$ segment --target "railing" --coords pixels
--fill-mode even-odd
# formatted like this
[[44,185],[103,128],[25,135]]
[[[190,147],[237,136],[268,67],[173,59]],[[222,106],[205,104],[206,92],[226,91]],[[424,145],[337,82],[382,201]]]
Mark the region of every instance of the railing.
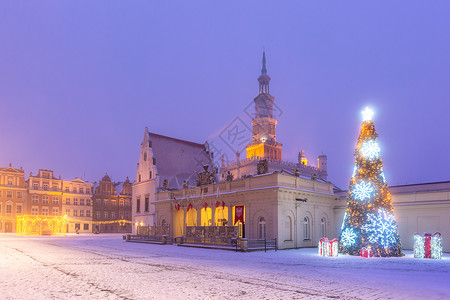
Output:
[[237,250],[241,250],[239,240],[235,238],[231,238],[209,237],[186,237],[183,242],[183,243],[188,244],[198,245],[209,246],[216,246],[222,248],[228,248]]
[[151,243],[168,244],[172,244],[173,242],[173,238],[165,235],[160,236],[150,235],[127,235],[126,238],[127,241],[136,242],[147,242]]
[[247,243],[247,249],[250,250],[264,250],[265,252],[268,250],[277,250],[277,240],[275,239],[249,239]]

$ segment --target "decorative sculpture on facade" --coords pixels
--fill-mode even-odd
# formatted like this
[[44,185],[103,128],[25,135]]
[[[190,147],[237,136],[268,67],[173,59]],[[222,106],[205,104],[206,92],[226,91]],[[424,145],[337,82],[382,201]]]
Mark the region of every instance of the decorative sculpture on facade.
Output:
[[204,171],[200,173],[196,172],[197,174],[197,180],[196,178],[197,186],[199,186],[208,184],[212,184],[216,182],[216,171],[215,167],[211,172],[209,171],[208,170],[208,165],[204,165],[203,167]]
[[267,159],[262,159],[264,160],[260,160],[257,165],[257,174],[259,175],[268,173],[269,169],[268,167],[268,163]]

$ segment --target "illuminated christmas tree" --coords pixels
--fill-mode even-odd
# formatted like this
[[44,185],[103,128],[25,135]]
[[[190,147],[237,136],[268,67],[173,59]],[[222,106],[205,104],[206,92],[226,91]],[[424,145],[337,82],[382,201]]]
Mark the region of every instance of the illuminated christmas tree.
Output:
[[394,217],[391,199],[383,172],[383,165],[380,155],[380,148],[376,140],[377,136],[372,118],[373,112],[367,107],[363,113],[363,121],[361,131],[355,152],[355,166],[353,175],[350,182],[347,199],[347,206],[343,222],[339,239],[339,252],[354,255],[360,255],[361,249],[370,246],[373,252],[374,256],[403,256],[397,225]]

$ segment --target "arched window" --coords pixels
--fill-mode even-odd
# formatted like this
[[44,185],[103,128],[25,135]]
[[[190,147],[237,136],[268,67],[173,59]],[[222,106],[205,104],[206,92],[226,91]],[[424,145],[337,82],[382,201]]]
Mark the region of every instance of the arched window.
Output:
[[321,237],[326,237],[327,234],[326,229],[326,221],[325,217],[322,217],[321,220]]
[[304,218],[303,227],[304,239],[307,240],[311,239],[310,238],[310,227],[309,218],[307,217]]
[[166,220],[164,219],[162,219],[161,224],[161,226],[166,226],[167,224]]
[[292,221],[291,217],[287,216],[286,218],[285,225],[285,236],[286,236],[285,240],[293,241],[292,240]]
[[266,237],[266,222],[264,217],[260,217],[259,219],[259,223],[258,234],[259,239],[265,239]]

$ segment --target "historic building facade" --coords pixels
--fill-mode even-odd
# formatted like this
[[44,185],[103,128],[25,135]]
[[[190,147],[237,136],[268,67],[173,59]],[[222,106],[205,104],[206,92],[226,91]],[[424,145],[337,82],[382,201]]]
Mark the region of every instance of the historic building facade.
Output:
[[205,165],[212,169],[213,168],[212,157],[207,143],[201,144],[169,137],[149,132],[146,127],[141,145],[139,160],[137,166],[136,178],[133,184],[133,220],[133,233],[136,233],[137,226],[153,226],[156,224],[155,215],[155,209],[153,203],[156,199],[155,196],[158,191],[171,190],[196,185],[196,172],[202,172]]
[[94,185],[93,204],[93,220],[94,226],[93,231],[96,233],[124,233],[131,232],[131,184],[128,179],[122,183],[113,183],[108,175],[106,175],[98,182],[100,183]]
[[31,215],[54,216],[59,216],[63,214],[62,209],[62,192],[63,182],[60,177],[56,178],[52,170],[40,169],[36,175],[30,174],[27,182],[28,184],[28,201],[27,214]]
[[92,232],[92,226],[93,206],[92,202],[93,184],[82,180],[82,179],[77,178],[71,181],[63,181],[62,213],[67,217],[67,227],[66,229],[67,233],[87,233]]
[[[316,246],[319,239],[324,236],[328,236],[334,232],[335,217],[334,210],[336,199],[333,190],[333,184],[279,173],[273,173],[212,184],[158,193],[155,201],[157,225],[171,224],[173,236],[184,236],[191,231],[189,227],[208,226],[229,227],[228,231],[235,232],[237,237],[242,237],[252,239],[277,239],[278,248],[281,249]],[[237,219],[237,210],[243,211],[243,218]]]
[[25,208],[27,196],[27,185],[24,176],[24,170],[13,168],[10,163],[10,166],[6,168],[0,168],[0,232],[16,232],[16,222],[17,216],[23,215],[25,212]]

